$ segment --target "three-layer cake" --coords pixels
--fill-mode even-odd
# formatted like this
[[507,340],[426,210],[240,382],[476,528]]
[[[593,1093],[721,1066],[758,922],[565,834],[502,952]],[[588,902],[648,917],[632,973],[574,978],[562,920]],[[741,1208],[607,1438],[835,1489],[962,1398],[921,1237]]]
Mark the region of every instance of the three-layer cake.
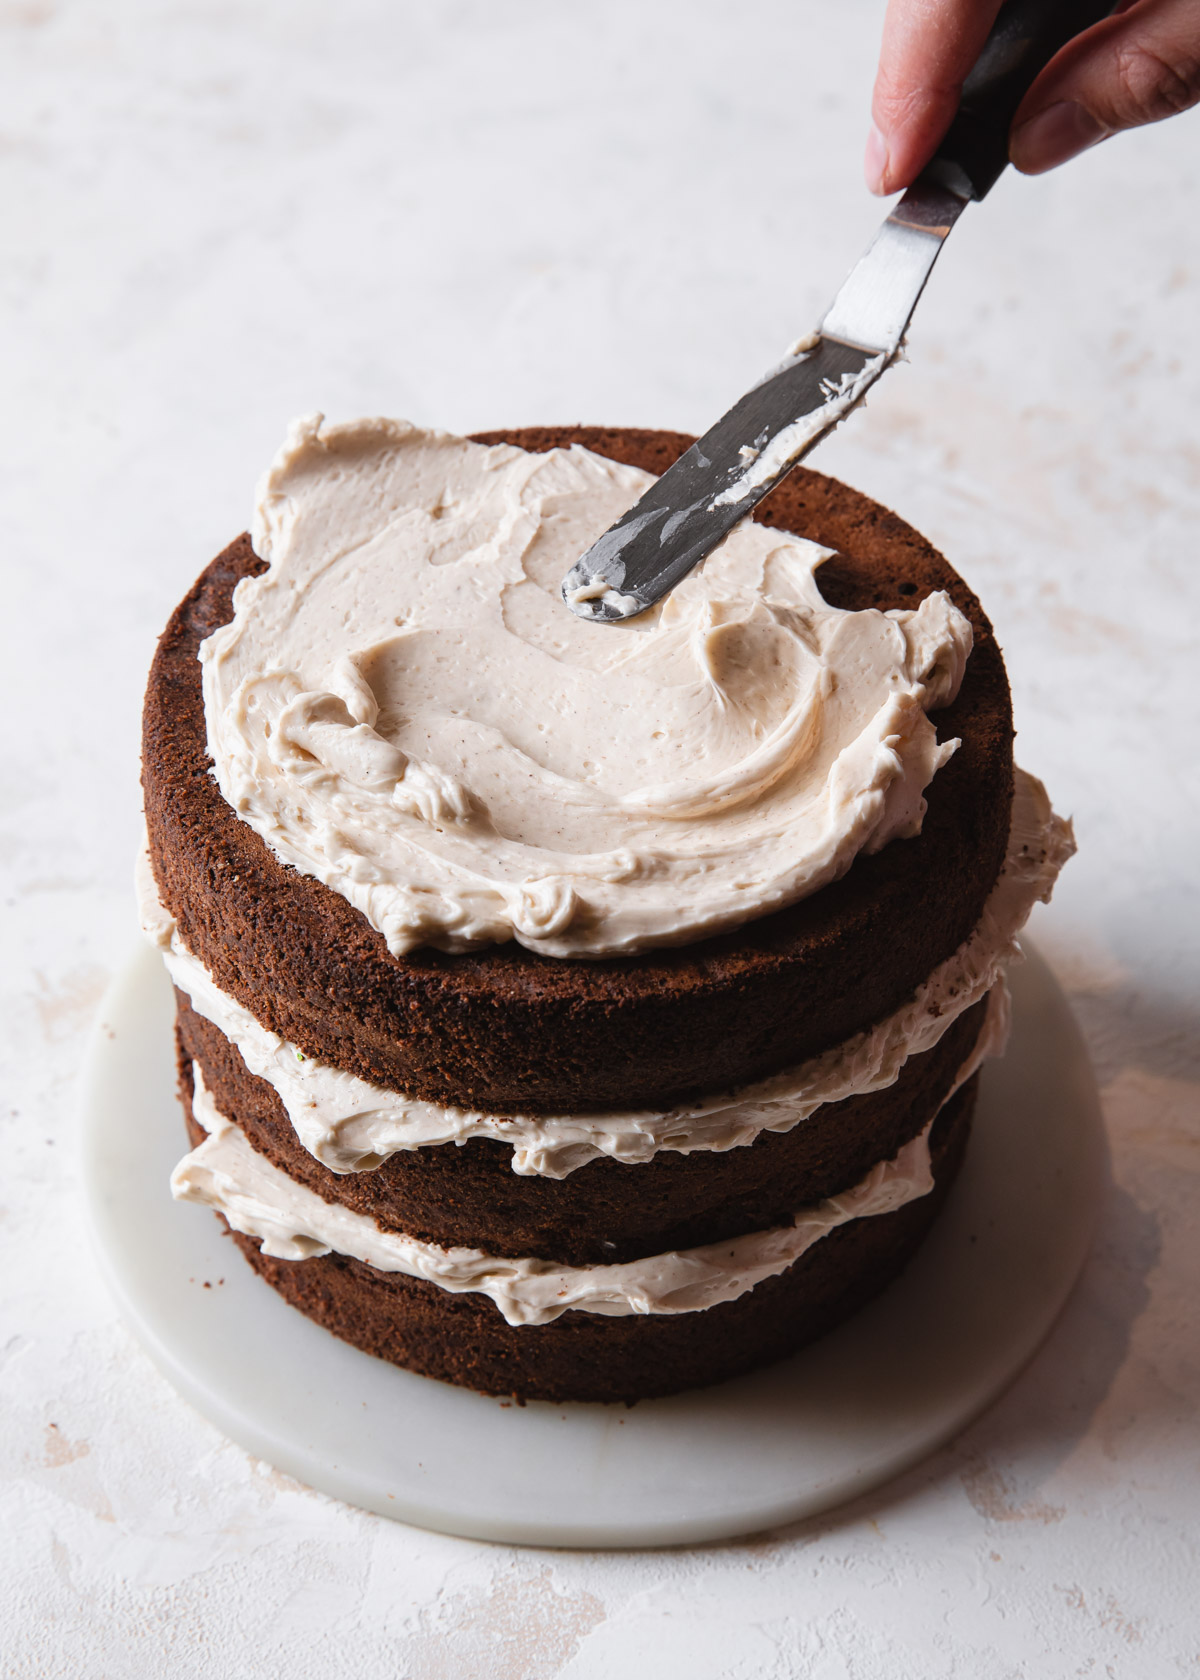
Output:
[[213,562],[171,618],[152,668],[145,709],[143,914],[177,986],[181,1086],[193,1148],[173,1176],[175,1194],[215,1206],[253,1267],[300,1310],[373,1355],[488,1392],[557,1399],[633,1399],[717,1380],[789,1352],[851,1312],[897,1274],[928,1228],[962,1158],[980,1061],[1003,1046],[1006,966],[1033,901],[1046,897],[1072,842],[1037,782],[1016,772],[1004,664],[979,603],[943,559],[895,516],[834,481],[799,470],[651,615],[614,628],[580,622],[557,594],[565,569],[691,441],[675,434],[559,428],[460,440],[381,420],[331,428],[300,422],[261,485],[254,529]]

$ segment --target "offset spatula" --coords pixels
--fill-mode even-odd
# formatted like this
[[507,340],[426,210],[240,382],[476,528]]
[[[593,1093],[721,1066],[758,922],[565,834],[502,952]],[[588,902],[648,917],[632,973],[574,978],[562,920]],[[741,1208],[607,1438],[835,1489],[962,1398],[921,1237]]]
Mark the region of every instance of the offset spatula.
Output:
[[912,313],[942,245],[967,202],[982,200],[1006,166],[1009,127],[1021,100],[1036,76],[1066,42],[1113,10],[1112,0],[1007,0],[963,89],[959,110],[930,165],[898,202],[868,250],[852,271],[814,334],[796,345],[781,365],[748,392],[646,492],[644,496],[585,553],[562,582],[563,599],[578,616],[602,624],[632,619],[662,599],[862,398],[899,353]]

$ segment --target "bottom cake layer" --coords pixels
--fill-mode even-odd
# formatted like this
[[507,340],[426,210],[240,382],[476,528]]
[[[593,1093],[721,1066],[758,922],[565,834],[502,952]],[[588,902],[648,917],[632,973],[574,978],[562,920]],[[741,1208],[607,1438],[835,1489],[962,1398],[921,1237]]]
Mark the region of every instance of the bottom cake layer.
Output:
[[[888,1213],[854,1220],[831,1231],[787,1269],[734,1299],[697,1312],[611,1316],[571,1310],[547,1324],[510,1325],[485,1294],[449,1292],[421,1278],[383,1271],[336,1252],[297,1261],[264,1255],[257,1239],[231,1232],[251,1265],[292,1305],[336,1335],[375,1356],[419,1373],[487,1393],[529,1399],[630,1402],[718,1382],[786,1356],[841,1322],[892,1281],[915,1252],[938,1212],[962,1160],[975,1099],[976,1075],[945,1104],[928,1137],[934,1190]],[[206,1136],[187,1102],[187,1122],[194,1146]]]

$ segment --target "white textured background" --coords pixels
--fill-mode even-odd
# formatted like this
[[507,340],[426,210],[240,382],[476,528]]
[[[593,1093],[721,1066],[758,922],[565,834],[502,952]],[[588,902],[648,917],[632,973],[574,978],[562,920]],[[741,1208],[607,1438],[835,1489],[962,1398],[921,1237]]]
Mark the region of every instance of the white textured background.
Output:
[[1092,1264],[1049,1345],[993,1412],[930,1463],[852,1509],[739,1544],[625,1556],[526,1552],[425,1535],[340,1506],[247,1459],[177,1399],[127,1335],[93,1277],[77,1196],[75,1082],[91,1013],[131,941],[138,703],[156,632],[196,571],[247,522],[252,482],[295,412],[392,413],[453,428],[575,420],[702,428],[814,318],[880,218],[858,169],[881,6],[874,0],[376,0],[0,0],[0,510],[5,938],[0,1198],[0,1673],[11,1676],[560,1680],[783,1680],[1045,1680],[1088,1675],[1144,1680],[1200,1673],[1200,820],[1196,741],[1200,531],[1200,115],[1119,140],[1041,182],[1007,179],[957,230],[916,321],[911,358],[818,460],[900,511],[941,545],[986,601],[1010,660],[1023,760],[1075,816],[1082,850],[1035,930],[1075,1002],[1094,1053],[1112,1139],[1115,1181]]

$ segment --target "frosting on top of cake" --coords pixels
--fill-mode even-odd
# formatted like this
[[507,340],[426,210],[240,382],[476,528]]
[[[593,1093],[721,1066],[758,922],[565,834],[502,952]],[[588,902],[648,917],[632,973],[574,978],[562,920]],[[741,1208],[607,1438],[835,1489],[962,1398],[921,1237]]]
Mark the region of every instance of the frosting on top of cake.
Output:
[[558,597],[563,572],[652,482],[648,474],[574,447],[534,455],[508,445],[485,446],[382,419],[325,428],[319,416],[297,422],[259,489],[253,544],[269,568],[234,591],[234,618],[201,645],[208,744],[221,793],[284,862],[326,883],[359,909],[398,955],[424,943],[452,952],[513,939],[551,957],[602,957],[688,942],[738,925],[808,895],[844,873],[857,855],[920,832],[927,786],[958,743],[940,742],[927,713],[955,697],[971,647],[971,625],[942,591],[908,611],[841,611],[822,600],[813,572],[828,550],[746,519],[655,611],[616,629],[581,623]]

